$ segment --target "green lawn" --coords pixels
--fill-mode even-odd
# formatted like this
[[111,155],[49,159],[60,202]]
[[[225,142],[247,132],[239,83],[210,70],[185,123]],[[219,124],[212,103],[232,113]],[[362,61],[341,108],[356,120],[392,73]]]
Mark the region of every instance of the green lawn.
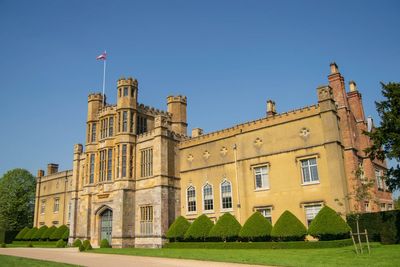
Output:
[[33,267],[43,267],[41,266],[48,267],[52,267],[75,266],[77,265],[73,265],[61,263],[46,261],[38,260],[12,256],[0,255],[0,266],[15,267],[22,267],[26,266]]
[[371,255],[366,254],[358,256],[354,253],[354,247],[315,249],[222,249],[170,249],[166,248],[162,249],[140,249],[128,248],[118,249],[102,248],[89,251],[93,253],[119,254],[130,255],[160,257],[190,259],[216,261],[242,263],[283,266],[360,266],[364,267],[379,266],[400,266],[400,245],[388,245],[384,246],[378,243],[373,243]]

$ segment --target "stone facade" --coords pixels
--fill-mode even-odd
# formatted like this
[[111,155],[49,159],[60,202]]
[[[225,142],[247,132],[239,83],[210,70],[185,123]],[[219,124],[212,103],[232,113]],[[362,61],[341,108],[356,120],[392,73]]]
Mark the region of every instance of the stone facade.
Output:
[[[334,62],[328,77],[329,85],[317,87],[318,104],[292,111],[277,114],[274,100],[267,101],[266,117],[205,135],[200,128],[193,128],[191,137],[187,137],[186,96],[168,96],[167,101],[167,111],[161,111],[138,103],[138,82],[131,78],[121,78],[117,83],[117,105],[105,105],[102,94],[91,94],[88,98],[88,111],[85,149],[79,144],[74,147],[73,170],[60,173],[51,169],[47,176],[39,170],[35,214],[35,225],[68,224],[70,228],[70,242],[76,238],[89,239],[95,246],[104,238],[109,239],[114,247],[161,247],[165,239],[165,234],[169,226],[179,214],[191,220],[204,213],[215,220],[224,212],[231,212],[242,224],[257,209],[274,223],[285,210],[291,210],[306,226],[324,204],[344,214],[354,211],[379,211],[393,208],[391,194],[379,178],[386,169],[386,162],[372,161],[362,151],[370,145],[370,140],[361,132],[373,128],[372,120],[365,118],[360,94],[354,82],[350,82],[350,92],[345,91],[344,80]],[[355,201],[353,193],[368,178],[377,181],[371,190],[372,200]],[[57,213],[42,210],[40,203],[58,198],[64,205]]]

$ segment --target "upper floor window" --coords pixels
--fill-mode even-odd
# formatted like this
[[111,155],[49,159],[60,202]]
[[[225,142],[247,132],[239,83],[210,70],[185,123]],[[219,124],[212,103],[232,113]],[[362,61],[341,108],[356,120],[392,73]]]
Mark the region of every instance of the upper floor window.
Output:
[[142,206],[144,207],[140,207],[140,233],[143,235],[152,235],[153,233],[153,206]]
[[196,210],[196,192],[194,187],[193,186],[189,186],[187,190],[187,206],[188,212],[195,212]]
[[319,181],[319,177],[318,175],[316,158],[309,158],[311,159],[307,159],[301,160],[301,166],[302,174],[303,184],[312,183],[314,183]]
[[213,210],[214,209],[213,204],[213,189],[211,185],[207,183],[203,188],[204,208],[204,210],[209,211]]
[[90,154],[90,159],[89,176],[89,183],[93,183],[94,181],[94,170],[95,158],[95,154]]
[[147,119],[141,116],[138,116],[137,119],[138,120],[137,123],[137,134],[141,134],[145,132],[147,132]]
[[385,181],[383,176],[383,172],[381,170],[375,169],[375,174],[377,186],[379,190],[385,190]]
[[322,208],[322,204],[312,204],[304,206],[306,217],[308,227],[310,225],[312,220],[314,219],[321,209]]
[[149,148],[141,150],[141,177],[153,176],[153,152],[152,148]]
[[231,209],[232,207],[232,190],[231,183],[228,181],[226,180],[221,183],[221,195],[222,209]]
[[255,167],[254,170],[255,188],[256,189],[269,189],[269,183],[268,170],[268,166],[261,166],[259,167]]
[[106,164],[105,166],[106,160],[106,150],[101,150],[100,153],[99,171],[99,179],[100,181],[104,181],[105,180],[106,168]]
[[387,210],[393,210],[393,204],[388,204],[387,206]]
[[107,162],[107,179],[108,181],[112,180],[112,156],[113,152],[112,154],[112,149],[108,149]]
[[68,222],[70,222],[71,218],[72,207],[72,203],[73,202],[69,201],[68,208]]
[[128,87],[124,87],[123,90],[123,96],[128,96]]
[[42,200],[41,203],[40,212],[41,214],[45,214],[46,200]]
[[59,212],[59,198],[55,198],[54,201],[53,213],[54,212],[56,213]]
[[257,211],[261,213],[266,219],[270,221],[271,224],[272,222],[272,208],[271,206],[267,206],[265,207],[261,207],[254,209]]
[[122,146],[122,177],[126,177],[126,173],[127,157],[127,146],[128,145],[124,144]]
[[96,140],[96,123],[93,123],[92,126],[91,138],[91,142],[95,142]]
[[109,137],[113,136],[113,131],[114,121],[114,117],[110,117],[109,120],[109,131],[108,136],[111,136]]
[[381,211],[385,211],[386,209],[386,204],[385,203],[381,203],[380,205],[380,209]]
[[127,131],[127,113],[128,115],[127,111],[123,111],[122,116],[123,114],[122,119],[122,131],[125,132]]

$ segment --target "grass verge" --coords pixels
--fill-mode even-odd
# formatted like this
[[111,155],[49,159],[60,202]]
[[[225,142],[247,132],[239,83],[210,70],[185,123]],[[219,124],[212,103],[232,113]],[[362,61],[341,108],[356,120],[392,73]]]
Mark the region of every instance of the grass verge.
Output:
[[378,243],[373,243],[371,255],[366,254],[360,255],[356,255],[353,247],[330,248],[320,249],[224,249],[222,254],[220,249],[174,249],[170,248],[158,249],[143,249],[127,248],[119,249],[105,248],[95,249],[89,252],[94,253],[116,254],[142,256],[189,259],[212,261],[242,263],[267,265],[282,266],[356,266],[364,267],[381,266],[398,266],[400,259],[400,245],[382,245]]
[[13,241],[13,243],[5,245],[8,247],[28,247],[28,243],[32,243],[33,247],[52,248],[56,248],[56,245],[57,241],[19,241]]
[[61,267],[65,266],[68,267],[75,266],[77,265],[73,265],[61,263],[31,259],[20,257],[1,255],[0,256],[0,266],[17,267],[23,267],[27,266],[32,267]]

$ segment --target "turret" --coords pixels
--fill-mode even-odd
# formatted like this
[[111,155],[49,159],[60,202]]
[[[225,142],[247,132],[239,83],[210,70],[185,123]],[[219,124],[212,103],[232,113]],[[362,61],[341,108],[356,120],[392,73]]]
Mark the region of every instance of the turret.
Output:
[[131,77],[127,78],[121,77],[117,82],[117,132],[122,133],[135,133],[136,119],[137,100],[138,92],[138,81]]
[[177,96],[168,96],[167,99],[167,108],[168,112],[172,114],[171,124],[172,130],[176,133],[180,134],[187,135],[187,117],[186,112],[187,104],[187,100],[186,96],[179,95]]

